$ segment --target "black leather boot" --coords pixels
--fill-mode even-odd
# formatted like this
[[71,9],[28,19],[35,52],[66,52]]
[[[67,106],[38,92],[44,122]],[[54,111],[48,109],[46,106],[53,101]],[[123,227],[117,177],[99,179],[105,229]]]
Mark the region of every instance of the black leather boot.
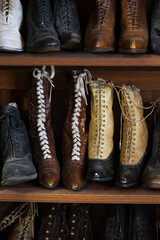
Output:
[[155,127],[153,135],[152,154],[145,168],[143,175],[143,184],[145,187],[154,188],[160,188],[160,102],[158,102],[156,107],[156,111],[154,117]]
[[160,54],[160,0],[155,0],[154,3],[153,12],[152,10],[151,25],[151,46],[153,50],[154,51],[159,54]]
[[52,19],[52,14],[50,0],[30,0],[28,4],[28,6],[26,18],[27,40],[26,45],[26,51],[29,52],[42,52],[59,51],[60,49],[60,44],[57,33],[54,27]]
[[32,161],[32,156],[26,128],[22,120],[21,120],[19,112],[16,103],[11,103],[8,105],[3,107],[0,112],[0,150],[1,158],[4,163],[2,171],[2,177],[1,186],[7,186],[12,185],[33,180],[37,178],[37,173]]
[[132,205],[130,211],[129,235],[128,239],[131,240],[153,240],[153,235],[151,226],[151,222],[149,216],[148,210],[146,205]]
[[41,218],[41,223],[38,240],[42,240],[46,239],[51,240],[61,239],[62,240],[66,240],[67,235],[67,231],[66,216],[67,204],[44,204],[46,205],[43,204],[39,205],[39,215]]
[[76,5],[75,0],[51,0],[52,4],[53,2],[54,14],[54,19],[57,31],[61,42],[62,48],[63,49],[81,49],[82,47],[82,43],[80,25],[78,15],[78,13]]
[[109,207],[107,217],[105,221],[105,240],[127,240],[128,234],[128,206],[126,205],[112,205],[110,206]]

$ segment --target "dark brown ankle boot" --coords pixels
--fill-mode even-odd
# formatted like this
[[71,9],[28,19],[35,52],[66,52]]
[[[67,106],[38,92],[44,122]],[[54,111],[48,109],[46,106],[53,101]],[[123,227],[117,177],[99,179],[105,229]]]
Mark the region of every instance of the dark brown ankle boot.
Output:
[[86,91],[85,87],[89,78],[89,72],[84,70],[84,72],[75,72],[74,77],[74,86],[72,85],[69,95],[69,104],[67,117],[65,121],[63,133],[63,164],[62,175],[63,181],[65,185],[73,190],[78,190],[84,185],[85,181],[85,162],[87,143],[87,133],[85,128],[86,122],[86,104],[87,104],[86,100],[85,91]]
[[147,20],[146,4],[146,0],[120,0],[121,4],[121,33],[119,43],[119,51],[125,53],[144,53],[147,51],[149,38]]
[[115,40],[114,28],[115,24],[115,9],[116,1],[114,0],[96,0],[96,9],[91,16],[91,17],[88,24],[85,36],[85,50],[91,52],[109,52],[114,50]]
[[38,175],[40,184],[41,184],[48,188],[53,188],[57,186],[59,181],[60,175],[60,171],[59,164],[56,157],[55,147],[54,136],[51,124],[51,96],[52,82],[51,78],[44,68],[43,67],[41,71],[36,68],[33,73],[34,76],[31,89],[29,92],[29,112],[30,134],[32,143],[33,155],[35,163],[38,169]]

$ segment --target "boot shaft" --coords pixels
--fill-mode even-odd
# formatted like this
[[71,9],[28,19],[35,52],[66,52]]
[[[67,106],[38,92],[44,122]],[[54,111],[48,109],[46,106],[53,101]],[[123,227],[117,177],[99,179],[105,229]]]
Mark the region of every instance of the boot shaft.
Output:
[[140,161],[144,154],[146,150],[148,139],[148,131],[146,123],[143,116],[143,107],[142,100],[141,98],[139,89],[137,88],[133,85],[123,85],[122,88],[121,95],[122,93],[122,98],[123,130],[122,147],[120,155],[120,163],[125,165],[128,164],[132,165],[136,164]]
[[113,104],[113,88],[111,83],[104,80],[99,79],[90,83],[91,99],[91,118],[89,128],[89,158],[92,159],[105,159],[109,156],[113,149],[113,142],[114,124],[114,120],[112,108]]

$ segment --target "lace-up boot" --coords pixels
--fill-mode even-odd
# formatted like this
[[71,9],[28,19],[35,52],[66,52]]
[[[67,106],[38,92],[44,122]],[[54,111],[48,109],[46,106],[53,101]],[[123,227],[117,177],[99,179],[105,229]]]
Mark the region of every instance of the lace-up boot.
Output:
[[70,207],[69,211],[69,215],[67,219],[68,233],[68,235],[67,240],[92,240],[91,221],[90,223],[89,210],[90,206],[86,204],[71,204]]
[[59,51],[60,49],[60,44],[57,33],[54,27],[52,19],[52,14],[50,0],[30,0],[28,4],[28,8],[27,12],[26,21],[27,36],[26,49],[29,52],[42,52]]
[[153,235],[150,218],[149,217],[149,213],[146,205],[131,205],[130,214],[129,232],[129,236],[128,239],[131,240],[154,240]]
[[155,121],[155,127],[153,135],[152,154],[145,168],[143,175],[143,184],[145,187],[156,188],[160,188],[160,102],[158,102],[156,107],[156,111],[154,117]]
[[153,12],[152,10],[151,25],[151,46],[154,51],[159,54],[160,54],[160,2],[159,0],[155,0],[154,3]]
[[36,211],[36,205],[33,203],[27,203],[26,205],[26,209],[22,215],[22,212],[20,217],[19,215],[19,219],[16,220],[13,224],[10,230],[10,231],[9,235],[8,240],[31,240],[35,237],[33,236],[34,234],[33,230],[34,228],[34,220],[37,209]]
[[85,124],[86,126],[86,106],[87,102],[86,97],[86,90],[85,88],[87,83],[91,77],[88,71],[84,69],[84,72],[75,71],[74,76],[74,88],[72,85],[69,95],[69,104],[67,117],[65,121],[63,133],[63,164],[62,175],[63,181],[65,185],[73,190],[78,190],[84,185],[85,181],[85,160],[87,144],[87,134]]
[[82,47],[82,40],[81,35],[80,24],[79,20],[78,13],[75,0],[52,0],[50,1],[54,3],[54,19],[56,27],[61,43],[62,50],[63,49],[81,49]]
[[66,221],[66,217],[67,205],[65,204],[45,204],[45,208],[43,204],[39,209],[39,214],[41,218],[41,223],[38,240],[56,240],[60,239],[62,240],[66,240],[67,235],[68,233]]
[[30,134],[32,143],[33,155],[35,163],[38,169],[38,176],[40,184],[41,184],[48,188],[53,188],[57,186],[60,178],[60,173],[59,164],[56,157],[55,147],[54,136],[51,124],[51,92],[53,84],[51,78],[54,77],[54,71],[50,74],[53,76],[49,76],[49,74],[43,66],[41,71],[35,68],[33,74],[34,77],[32,82],[32,86],[29,92],[29,112]]
[[28,141],[28,136],[25,125],[21,119],[16,103],[11,103],[6,106],[2,107],[0,114],[0,133],[1,131],[0,138],[0,151],[2,159],[4,163],[2,170],[2,178],[1,185],[3,186],[12,185],[33,180],[37,178],[37,173],[32,161],[32,157],[29,140]]
[[121,105],[123,117],[123,129],[122,146],[120,156],[120,163],[116,179],[116,184],[125,187],[130,187],[139,184],[143,169],[145,161],[146,151],[148,139],[148,131],[146,123],[143,116],[143,106],[142,99],[140,95],[140,90],[136,86],[132,85],[123,85],[121,90],[122,98],[122,105]]
[[115,9],[116,1],[114,0],[96,0],[96,9],[91,16],[88,24],[85,36],[85,50],[91,52],[109,52],[114,50],[115,40],[114,28],[115,24]]
[[126,240],[128,237],[128,225],[129,227],[128,220],[128,206],[124,205],[110,205],[108,209],[108,213],[105,222],[105,238],[103,239],[110,240]]
[[90,83],[91,97],[91,118],[89,128],[89,132],[88,155],[88,162],[87,179],[93,181],[107,181],[112,180],[114,174],[114,170],[113,165],[114,165],[113,146],[114,122],[112,107],[113,103],[113,90],[112,83],[101,79],[94,80]]
[[15,51],[20,52],[18,51],[23,51],[24,43],[21,35],[20,32],[22,26],[23,16],[23,9],[20,0],[1,0],[0,3],[0,51]]
[[125,53],[143,53],[147,52],[148,43],[149,39],[148,28],[147,22],[146,1],[147,0],[120,0],[121,2],[121,33],[119,43],[119,51]]

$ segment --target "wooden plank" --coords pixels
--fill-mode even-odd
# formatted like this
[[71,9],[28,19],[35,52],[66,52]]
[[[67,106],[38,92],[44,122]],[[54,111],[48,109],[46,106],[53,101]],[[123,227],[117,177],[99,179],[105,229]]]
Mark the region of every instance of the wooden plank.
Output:
[[155,54],[145,54],[131,55],[115,53],[111,53],[97,54],[81,52],[60,52],[56,53],[37,53],[36,54],[22,53],[13,54],[3,53],[0,54],[0,66],[40,66],[44,65],[67,66],[103,66],[108,67],[112,66],[131,67],[160,67],[160,56]]
[[37,186],[31,185],[33,184],[22,184],[11,188],[7,188],[1,187],[0,190],[0,201],[2,202],[6,201],[13,202],[52,202],[59,203],[57,202],[66,203],[116,203],[139,204],[160,204],[160,190],[151,190],[140,187],[137,188],[123,189],[116,187],[111,187],[104,184],[98,184],[94,183],[92,184],[88,184],[85,188],[80,191],[75,192],[64,187],[57,187],[56,189],[50,190]]

